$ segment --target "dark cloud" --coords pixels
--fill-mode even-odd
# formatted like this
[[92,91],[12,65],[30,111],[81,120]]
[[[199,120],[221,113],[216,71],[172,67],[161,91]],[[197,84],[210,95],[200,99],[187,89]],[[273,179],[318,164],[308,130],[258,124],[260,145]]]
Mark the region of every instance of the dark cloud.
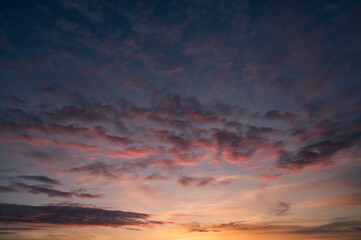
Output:
[[84,193],[80,193],[74,192],[73,195],[83,199],[89,199],[98,198],[102,198],[105,196],[102,194],[94,194]]
[[219,181],[219,184],[222,186],[228,185],[232,183],[234,179],[228,178],[230,179],[227,179]]
[[151,215],[142,213],[117,211],[118,210],[107,210],[99,208],[95,208],[76,206],[34,206],[10,204],[2,203],[4,204],[0,204],[0,222],[7,223],[30,223],[34,225],[41,224],[78,226],[100,226],[121,227],[128,226],[149,227],[166,224],[164,222],[154,221],[150,220]]
[[101,198],[105,196],[101,194],[92,194],[86,193],[79,191],[70,192],[57,190],[49,187],[48,185],[31,185],[23,183],[14,183],[8,186],[0,186],[0,192],[2,193],[19,192],[25,192],[33,194],[45,194],[49,197],[55,197],[70,198],[74,197],[83,198]]
[[177,61],[173,59],[168,57],[161,53],[158,53],[154,54],[140,54],[139,56],[146,68],[151,72],[159,74],[165,74],[171,76],[173,76],[182,70],[183,65],[181,61]]
[[294,122],[299,117],[296,114],[288,112],[284,112],[277,110],[270,110],[264,114],[264,118],[269,119],[281,120],[287,122]]
[[0,109],[0,116],[2,121],[18,123],[23,123],[37,125],[42,123],[42,120],[33,112],[29,112],[19,108],[17,108],[8,107],[4,109]]
[[83,108],[79,108],[75,106],[65,106],[58,110],[54,110],[53,112],[47,114],[54,120],[52,121],[57,122],[61,120],[68,120],[77,119],[81,120],[85,122],[97,121],[101,121],[106,119],[107,118],[99,113],[100,112],[95,112],[90,109]]
[[[214,133],[211,139],[204,143],[210,147],[214,147],[219,158],[223,153],[225,161],[235,164],[239,164],[243,165],[244,163],[251,162],[251,158],[256,151],[261,149],[265,150],[270,149],[270,144],[267,139],[267,134],[278,132],[278,130],[266,127],[258,127],[250,126],[246,134],[242,133],[222,130],[218,129],[213,129]],[[272,146],[273,151],[274,150],[282,145],[282,142],[276,141],[277,145]]]
[[201,227],[201,225],[197,222],[190,222],[182,225],[190,232],[219,232],[221,231],[217,229],[213,229],[209,228],[211,229]]
[[277,90],[281,90],[286,93],[290,92],[290,91],[295,85],[297,81],[294,79],[281,78],[277,78],[275,79],[269,83],[269,85],[272,89]]
[[186,119],[197,122],[197,121],[205,123],[217,121],[219,113],[216,111],[227,111],[227,109],[220,106],[221,102],[218,104],[215,102],[207,106],[199,102],[196,98],[190,97],[186,97],[179,95],[175,95],[168,93],[167,94],[157,93],[154,98],[154,102],[151,108],[151,111],[161,116],[165,116],[168,118],[179,118],[184,120]]
[[194,185],[198,187],[204,187],[209,185],[213,185],[217,184],[221,186],[224,186],[229,184],[232,183],[233,179],[227,179],[219,181],[215,178],[211,177],[193,177],[183,176],[178,179],[177,182],[184,187],[188,187],[189,186]]
[[101,22],[104,20],[103,17],[103,12],[98,9],[96,3],[92,4],[87,3],[87,4],[75,1],[69,0],[65,0],[67,1],[62,1],[61,3],[66,11],[70,11],[74,10],[76,11],[82,16],[94,22]]
[[[188,229],[200,232],[207,232],[216,230],[219,231],[253,231],[272,232],[276,232],[279,234],[292,234],[301,235],[310,234],[324,235],[340,233],[343,234],[352,234],[360,228],[361,222],[359,221],[347,221],[331,222],[323,225],[319,225],[311,227],[307,226],[299,225],[281,225],[266,223],[249,223],[240,221],[238,222],[233,222],[214,225],[207,227],[201,227],[198,223],[189,225]],[[198,229],[205,230],[203,231],[198,231]]]
[[149,175],[143,180],[148,181],[164,181],[169,179],[169,177],[161,175],[162,174],[157,173],[153,173]]
[[183,176],[185,177],[182,177],[177,180],[179,184],[185,187],[189,186],[193,184],[194,184],[198,187],[203,187],[208,185],[212,183],[215,179],[211,177],[198,178],[194,177],[189,177]]
[[39,230],[39,228],[31,227],[14,227],[8,226],[10,227],[0,227],[0,235],[4,235],[15,234],[26,231]]
[[191,146],[191,141],[184,139],[183,137],[171,135],[168,135],[166,139],[166,143],[167,142],[171,144],[176,148],[179,148],[183,150],[189,150],[192,145]]
[[[79,136],[80,135],[89,138],[102,138],[115,144],[128,144],[132,143],[132,140],[126,137],[117,136],[108,134],[108,130],[100,126],[87,127],[87,125],[91,125],[95,122],[100,124],[104,124],[116,127],[116,129],[123,132],[126,128],[119,118],[120,113],[118,111],[107,105],[95,103],[88,104],[90,109],[84,109],[73,106],[66,106],[59,110],[55,109],[48,110],[46,109],[40,111],[33,109],[32,112],[25,112],[24,110],[12,108],[0,109],[0,114],[3,120],[0,123],[0,128],[12,135],[15,133],[20,133],[24,135],[30,135],[29,132],[40,132],[46,135],[53,134],[60,135],[70,134]],[[37,114],[34,113],[36,110]]]
[[237,152],[238,149],[240,149],[245,139],[244,136],[240,135],[240,134],[227,131],[223,131],[219,130],[214,133],[213,137],[216,142],[216,145],[220,152],[228,149],[232,151],[233,152]]
[[207,178],[202,178],[198,179],[198,183],[195,185],[198,187],[203,187],[208,185],[215,179],[211,177],[205,177]]
[[14,185],[15,187],[33,194],[39,194],[41,193],[46,194],[50,197],[63,197],[68,198],[72,197],[73,193],[70,192],[66,192],[53,189],[43,186],[34,185],[30,185],[22,183],[15,183]]
[[281,155],[278,159],[275,165],[277,168],[293,170],[300,170],[307,166],[322,165],[329,165],[333,164],[332,157],[339,152],[359,145],[361,134],[359,133],[353,133],[355,134],[346,135],[335,138],[332,140],[327,140],[304,146],[295,152],[291,152],[283,151]]
[[12,231],[0,231],[0,235],[8,235],[15,234],[18,232]]
[[276,229],[281,228],[280,226],[269,224],[261,224],[263,223],[257,224],[249,224],[245,222],[241,221],[237,221],[239,222],[233,222],[220,224],[212,226],[212,228],[219,229],[220,231],[225,230],[235,230],[239,231],[252,230],[263,230],[263,231]]
[[50,184],[59,185],[61,184],[60,181],[44,176],[37,176],[25,175],[21,175],[16,177],[23,179],[36,181]]
[[9,96],[3,97],[1,96],[0,98],[2,98],[7,101],[8,101],[13,104],[22,105],[26,105],[26,101],[15,96]]
[[0,172],[5,173],[11,174],[16,173],[20,172],[19,171],[18,169],[14,168],[11,168],[7,169],[0,169]]
[[35,230],[38,228],[28,227],[0,227],[0,231],[24,231],[31,230]]
[[283,202],[279,202],[276,208],[272,210],[272,213],[277,216],[282,216],[287,214],[290,209],[290,204],[288,203]]
[[85,150],[90,151],[100,150],[102,148],[97,146],[93,145],[86,144],[82,142],[68,141],[64,141],[56,139],[53,139],[41,138],[26,134],[24,135],[14,137],[10,137],[1,139],[1,141],[10,142],[17,142],[26,143],[33,146],[54,146],[63,149]]
[[299,227],[299,229],[292,230],[290,231],[291,233],[302,234],[325,234],[334,233],[341,232],[339,233],[346,232],[351,232],[355,229],[357,232],[357,228],[360,228],[361,222],[359,221],[346,221],[342,222],[333,222],[318,226],[314,227]]
[[0,193],[6,193],[15,192],[19,192],[19,190],[13,186],[0,186]]
[[96,162],[79,167],[76,167],[69,170],[72,172],[76,172],[83,173],[88,175],[104,177],[104,178],[113,180],[121,178],[123,175],[128,174],[135,174],[137,170],[142,169],[144,169],[148,167],[150,163],[143,161],[126,161],[119,164],[118,165],[112,164],[112,165],[101,162]]
[[48,152],[42,151],[29,151],[31,152],[24,153],[22,154],[26,157],[27,157],[43,160],[52,160],[54,158],[54,154]]
[[280,130],[268,127],[261,127],[253,126],[249,126],[249,128],[247,132],[247,136],[252,137],[262,136],[268,134],[274,134],[280,132]]
[[198,187],[202,187],[206,186],[210,184],[214,181],[214,178],[208,177],[201,178],[191,177],[182,177],[178,179],[178,183],[184,187],[187,187],[193,184],[194,184]]
[[117,177],[116,168],[114,165],[110,165],[100,162],[96,162],[80,167],[76,167],[71,169],[70,171],[75,172],[83,172],[83,173],[97,176],[101,175],[107,178],[115,178]]

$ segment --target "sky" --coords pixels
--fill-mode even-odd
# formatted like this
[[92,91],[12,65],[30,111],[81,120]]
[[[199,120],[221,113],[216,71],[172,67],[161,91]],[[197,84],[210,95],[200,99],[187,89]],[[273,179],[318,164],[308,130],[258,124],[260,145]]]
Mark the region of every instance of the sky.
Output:
[[117,239],[138,240],[259,240],[306,239],[352,240],[361,238],[361,4],[358,0],[266,1],[262,0],[106,1],[78,1],[74,0],[24,1],[13,0],[0,2],[0,240],[113,240]]

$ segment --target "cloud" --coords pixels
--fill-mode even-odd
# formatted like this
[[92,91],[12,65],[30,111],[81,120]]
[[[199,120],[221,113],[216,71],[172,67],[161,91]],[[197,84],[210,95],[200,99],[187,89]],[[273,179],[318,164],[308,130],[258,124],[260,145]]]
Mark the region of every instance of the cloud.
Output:
[[[13,133],[18,133],[14,138],[21,142],[21,140],[30,143],[31,139],[36,145],[35,141],[39,144],[45,144],[67,147],[65,142],[47,139],[46,143],[44,139],[32,137],[32,140],[30,132],[34,132],[41,133],[48,138],[53,135],[67,135],[72,135],[78,137],[85,137],[88,139],[96,139],[101,138],[112,143],[126,145],[133,142],[130,138],[107,134],[109,133],[107,129],[99,125],[90,127],[86,127],[95,123],[113,126],[121,131],[125,131],[126,127],[124,125],[119,119],[120,113],[111,106],[104,105],[90,104],[89,109],[81,109],[75,106],[66,106],[59,110],[55,109],[49,110],[45,109],[38,114],[30,113],[24,111],[20,109],[7,108],[4,110],[0,110],[0,114],[4,120],[0,121],[0,128],[8,133],[7,138],[15,134]],[[78,143],[78,147],[86,147],[85,144]],[[28,139],[21,138],[19,135],[27,136]],[[108,116],[108,114],[114,117],[111,120]]]
[[19,189],[24,190],[30,193],[37,194],[42,193],[46,194],[50,197],[63,197],[68,198],[72,197],[73,194],[70,192],[66,192],[48,188],[43,186],[34,185],[30,185],[22,183],[15,183],[14,186]]
[[194,184],[198,187],[203,187],[208,185],[212,183],[215,179],[211,177],[205,177],[201,178],[189,177],[184,176],[184,177],[179,178],[177,181],[179,184],[185,187],[189,186],[193,184]]
[[46,114],[52,118],[54,122],[57,122],[67,120],[75,120],[73,119],[79,120],[83,120],[81,121],[86,122],[103,121],[107,118],[98,112],[95,112],[90,109],[83,108],[79,108],[75,106],[65,106],[58,110],[54,110]]
[[[236,119],[242,114],[239,107],[234,104],[227,104],[217,100],[204,104],[194,97],[188,97],[169,93],[157,92],[152,96],[148,106],[137,106],[130,102],[123,100],[119,106],[109,103],[105,104],[95,101],[88,102],[81,98],[79,106],[77,104],[60,106],[54,109],[47,107],[42,108],[38,111],[7,108],[3,111],[6,121],[1,122],[0,127],[4,130],[0,140],[10,142],[25,142],[33,146],[51,146],[82,151],[93,151],[91,158],[95,159],[99,157],[110,158],[123,158],[128,159],[141,158],[154,159],[143,164],[135,163],[138,169],[168,164],[177,167],[201,165],[207,160],[216,163],[223,161],[249,168],[260,167],[265,164],[257,159],[262,154],[267,158],[278,158],[275,167],[287,170],[294,169],[301,169],[305,166],[320,166],[322,161],[327,166],[326,154],[311,150],[307,153],[312,142],[315,131],[321,132],[318,137],[323,137],[330,134],[331,125],[326,128],[319,125],[303,131],[294,131],[291,135],[301,138],[305,147],[293,151],[287,150],[287,142],[279,141],[278,136],[286,136],[286,132],[260,124],[256,126],[245,124]],[[114,166],[113,170],[95,163],[91,166],[74,167],[71,171],[89,172],[93,175],[102,171],[103,175],[111,178],[127,172],[132,172],[129,162],[120,167]],[[290,121],[295,118],[294,114],[277,110],[270,110],[263,117]],[[126,130],[123,129],[121,135],[114,134],[113,128],[118,120],[127,122]],[[106,149],[99,143],[104,143],[102,139],[114,145]],[[151,126],[143,126],[143,120],[150,118],[159,122],[145,122]],[[310,152],[316,152],[318,160],[312,160]],[[37,151],[40,158],[52,157]],[[337,126],[334,135],[341,132],[341,126]],[[271,179],[271,175],[261,177]],[[132,128],[128,128],[131,121]],[[213,116],[211,121],[208,116]],[[280,151],[281,147],[286,150]]]
[[189,232],[220,232],[220,230],[216,229],[207,228],[201,227],[201,225],[197,222],[191,222],[181,225],[184,226],[188,231]]
[[276,168],[291,170],[300,170],[306,167],[312,166],[333,165],[332,157],[343,150],[349,149],[353,147],[358,145],[361,135],[360,133],[353,133],[355,134],[345,135],[329,140],[320,141],[313,144],[307,145],[294,152],[283,151],[275,164]]
[[219,181],[219,184],[222,186],[228,185],[232,183],[234,179],[230,178],[227,179]]
[[174,76],[175,75],[181,71],[183,65],[181,61],[177,61],[173,59],[168,57],[161,53],[150,53],[152,54],[147,53],[139,54],[138,56],[142,61],[145,66],[150,72],[158,74],[165,74],[170,76]]
[[206,227],[201,227],[199,223],[195,222],[190,223],[184,225],[188,231],[192,232],[197,231],[195,232],[228,231],[262,231],[262,233],[271,233],[273,232],[279,234],[292,234],[304,236],[306,234],[316,234],[321,235],[323,234],[348,233],[352,234],[360,228],[361,222],[359,221],[345,221],[331,222],[326,224],[313,226],[295,225],[286,225],[267,223],[248,223],[243,221],[234,222],[217,224]]
[[5,96],[7,97],[1,96],[0,95],[0,99],[7,101],[13,104],[20,105],[25,105],[27,104],[26,101],[15,96],[11,96],[12,95],[8,96]]
[[16,188],[12,186],[0,186],[0,193],[7,193],[14,192],[18,192],[20,191]]
[[75,1],[69,0],[65,0],[67,1],[62,1],[60,2],[63,6],[65,10],[69,11],[72,10],[76,10],[79,14],[88,19],[94,22],[98,23],[103,21],[103,15],[104,13],[98,9],[99,6],[94,3],[95,4],[86,3],[86,4]]
[[0,227],[0,235],[5,235],[14,234],[25,231],[39,230],[39,228],[31,227]]
[[74,192],[73,195],[83,199],[89,199],[98,198],[102,198],[105,196],[102,194],[96,194],[82,193]]
[[193,166],[202,164],[209,156],[209,154],[201,153],[188,153],[180,152],[182,153],[178,153],[174,154],[174,156],[177,160],[177,164],[181,165],[182,166]]
[[243,133],[222,130],[218,129],[214,129],[211,139],[202,142],[205,146],[211,149],[214,148],[216,155],[220,160],[223,153],[224,155],[224,160],[230,163],[234,164],[238,164],[241,166],[245,166],[244,164],[253,160],[251,158],[256,151],[270,150],[269,142],[265,136],[270,133],[278,132],[277,130],[270,128],[266,128],[254,127],[250,126],[246,134],[241,134]]
[[29,158],[33,158],[43,160],[53,160],[55,156],[54,155],[56,154],[52,153],[51,153],[43,151],[29,151],[31,152],[20,153],[24,156]]
[[132,174],[136,175],[136,171],[139,170],[145,169],[149,167],[151,163],[146,161],[141,160],[139,161],[125,161],[119,164],[107,164],[99,161],[88,164],[78,167],[71,168],[70,171],[73,172],[83,173],[87,175],[104,177],[109,180],[119,179],[126,174]]
[[200,123],[212,123],[218,121],[220,113],[227,113],[226,109],[230,109],[231,104],[222,110],[222,106],[226,106],[225,104],[221,106],[221,102],[218,103],[214,102],[208,105],[203,104],[195,98],[191,97],[184,97],[184,96],[167,93],[165,94],[161,93],[157,93],[154,97],[154,103],[151,108],[152,113],[156,113],[160,116],[165,116],[168,118],[173,119],[188,120],[194,122],[195,124]]
[[154,167],[163,167],[165,169],[170,170],[174,170],[179,168],[179,166],[176,162],[176,161],[166,158],[151,158],[150,161],[150,165]]
[[99,176],[103,176],[107,178],[117,178],[118,176],[118,174],[116,172],[116,167],[113,165],[106,164],[101,162],[96,162],[80,167],[76,167],[69,170],[72,172],[81,172],[92,175]]
[[346,232],[351,232],[360,228],[361,222],[359,221],[346,221],[342,222],[333,222],[318,226],[312,227],[298,227],[298,229],[290,230],[291,233],[302,234],[319,234],[326,233],[324,234],[334,233],[341,232],[339,233]]
[[265,174],[267,173],[260,175],[263,181],[264,180],[278,180],[283,179],[283,174],[279,173],[280,174]]
[[190,141],[182,137],[173,135],[168,135],[165,140],[166,142],[171,144],[172,145],[176,148],[178,148],[182,150],[190,150],[190,149],[192,146]]
[[4,193],[15,192],[25,192],[33,194],[45,194],[49,196],[47,197],[56,197],[69,198],[76,197],[85,199],[86,198],[101,198],[105,196],[101,194],[93,194],[85,193],[78,191],[69,192],[65,191],[62,191],[51,188],[47,185],[31,185],[23,183],[14,183],[8,186],[0,186],[0,192]]
[[36,181],[46,183],[55,185],[59,185],[61,184],[60,181],[44,176],[35,176],[25,175],[21,175],[16,177],[19,178],[23,179]]
[[184,187],[187,187],[191,185],[195,185],[198,187],[204,187],[210,185],[215,185],[217,184],[221,186],[224,186],[229,184],[232,183],[233,179],[229,179],[219,180],[215,178],[211,177],[193,177],[183,176],[178,179],[177,182]]
[[296,114],[288,112],[284,112],[277,110],[270,110],[264,114],[264,118],[269,119],[275,120],[279,120],[287,122],[294,122],[299,117]]
[[169,179],[169,177],[161,175],[162,174],[157,173],[153,173],[149,175],[143,180],[146,181],[165,181]]
[[175,214],[170,214],[170,217],[173,218],[192,218],[197,217],[195,218],[203,217],[205,216],[199,215],[195,215],[185,214],[181,214],[173,213]]
[[283,202],[279,202],[276,208],[272,210],[272,213],[277,216],[283,216],[287,214],[290,209],[290,204],[288,203]]
[[336,196],[319,200],[310,201],[310,204],[314,206],[321,207],[328,207],[332,208],[339,207],[360,207],[361,205],[361,194],[359,193],[351,195]]
[[84,143],[72,141],[63,141],[55,139],[49,139],[36,137],[29,135],[23,135],[23,136],[11,138],[2,138],[0,139],[1,141],[10,142],[22,142],[35,146],[55,146],[61,148],[69,149],[95,151],[95,150],[99,150],[102,148],[94,145],[89,145]]
[[142,213],[132,212],[126,212],[115,210],[106,210],[101,208],[91,207],[84,207],[75,205],[61,206],[62,205],[54,206],[38,206],[22,205],[2,203],[0,206],[0,222],[7,223],[29,223],[40,226],[43,224],[61,226],[59,225],[80,226],[94,226],[123,227],[127,226],[150,227],[166,224],[165,222],[156,221],[150,220],[151,215]]

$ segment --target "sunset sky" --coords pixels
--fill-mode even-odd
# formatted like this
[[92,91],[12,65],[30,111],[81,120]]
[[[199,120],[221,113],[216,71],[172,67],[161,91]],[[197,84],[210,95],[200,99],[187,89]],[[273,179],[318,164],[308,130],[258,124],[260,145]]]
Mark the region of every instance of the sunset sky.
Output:
[[179,1],[90,1],[62,0],[32,1],[2,0],[0,4],[0,240],[237,240],[282,240],[299,239],[358,240],[361,236],[361,1],[343,0],[277,1],[248,0],[203,1],[199,0]]

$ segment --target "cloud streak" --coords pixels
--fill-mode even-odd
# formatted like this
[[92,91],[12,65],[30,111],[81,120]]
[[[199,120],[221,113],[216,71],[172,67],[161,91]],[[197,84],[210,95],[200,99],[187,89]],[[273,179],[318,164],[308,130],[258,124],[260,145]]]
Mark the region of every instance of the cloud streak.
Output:
[[20,175],[16,177],[18,178],[28,180],[36,181],[45,183],[50,184],[57,185],[61,185],[60,181],[59,181],[55,179],[49,178],[50,177],[35,175],[37,176],[25,175]]
[[105,196],[101,194],[96,194],[84,193],[80,191],[70,192],[57,190],[50,187],[46,185],[31,185],[23,183],[14,183],[8,186],[0,186],[0,192],[3,193],[11,193],[24,192],[32,194],[45,194],[49,197],[54,197],[69,198],[76,197],[85,199],[88,198],[102,198]]
[[40,226],[44,224],[56,225],[58,226],[62,225],[77,226],[92,226],[123,227],[127,226],[150,227],[166,224],[163,222],[150,220],[151,215],[142,213],[130,212],[126,212],[115,210],[107,210],[100,208],[93,208],[78,206],[34,206],[26,205],[8,204],[2,203],[0,206],[0,222],[7,223],[29,223]]

